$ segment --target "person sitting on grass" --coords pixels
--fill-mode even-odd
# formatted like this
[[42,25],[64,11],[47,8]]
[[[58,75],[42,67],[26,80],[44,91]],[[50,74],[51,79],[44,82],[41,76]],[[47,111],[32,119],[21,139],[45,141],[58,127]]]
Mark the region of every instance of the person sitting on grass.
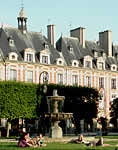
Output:
[[18,143],[18,147],[34,147],[33,141],[29,141],[28,139],[29,137],[29,133],[24,133],[21,138],[20,138]]
[[77,138],[79,139],[73,139],[70,141],[66,143],[74,143],[78,144],[83,143],[90,143],[88,141],[84,141],[83,136],[83,134],[79,134],[81,135]]
[[39,137],[38,135],[36,141],[38,146],[48,146],[45,144],[45,140],[42,134],[39,134]]
[[104,144],[103,139],[103,137],[99,137],[101,138],[96,142],[94,142],[86,144],[86,146],[112,146],[109,144]]

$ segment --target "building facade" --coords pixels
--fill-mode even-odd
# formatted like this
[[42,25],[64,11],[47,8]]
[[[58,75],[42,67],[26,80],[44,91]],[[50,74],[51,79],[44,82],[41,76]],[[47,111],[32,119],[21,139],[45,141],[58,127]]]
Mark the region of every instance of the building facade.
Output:
[[56,43],[55,36],[55,25],[48,25],[47,27],[48,39],[42,33],[36,32],[32,32],[27,30],[27,22],[28,18],[26,17],[24,9],[22,8],[17,19],[18,19],[18,29],[10,27],[1,27],[0,32],[0,80],[3,81],[13,80],[17,81],[28,82],[37,84],[46,82],[56,84],[72,85],[93,87],[97,89],[101,95],[99,103],[99,112],[98,117],[104,116],[108,117],[110,112],[112,100],[118,96],[118,46],[112,45],[112,31],[99,32],[99,41],[96,42],[92,41],[85,41],[85,28],[80,27],[76,29],[70,31],[70,37],[61,36]]

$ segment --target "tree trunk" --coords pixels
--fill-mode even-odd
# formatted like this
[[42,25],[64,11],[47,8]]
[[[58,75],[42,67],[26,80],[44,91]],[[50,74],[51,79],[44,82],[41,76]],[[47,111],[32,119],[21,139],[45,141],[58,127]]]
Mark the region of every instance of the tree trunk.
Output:
[[11,123],[8,121],[7,126],[7,137],[9,137],[9,132]]

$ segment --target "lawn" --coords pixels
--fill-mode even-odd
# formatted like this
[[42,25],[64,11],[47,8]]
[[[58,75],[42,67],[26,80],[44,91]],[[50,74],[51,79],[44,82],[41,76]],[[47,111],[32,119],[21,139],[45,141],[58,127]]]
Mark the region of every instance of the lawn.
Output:
[[118,147],[113,146],[116,145],[118,142],[116,141],[112,141],[108,142],[110,141],[105,141],[105,143],[108,143],[114,145],[111,147],[100,147],[102,146],[96,147],[88,147],[83,144],[74,144],[68,143],[70,144],[58,143],[60,142],[56,143],[56,142],[51,143],[47,143],[47,147],[31,148],[27,147],[29,148],[19,148],[17,147],[17,143],[10,142],[8,143],[0,143],[0,150],[23,150],[21,149],[28,150],[32,149],[39,150],[37,149],[44,150],[92,150],[90,149],[95,150],[118,150]]
[[[100,146],[96,147],[88,147],[84,144],[71,144],[73,143],[64,144],[64,142],[53,142],[47,143],[47,147],[31,148],[27,147],[29,148],[18,148],[17,146],[17,142],[0,142],[0,150],[24,150],[22,149],[27,150],[33,150],[31,149],[39,150],[37,149],[44,150],[118,150],[118,147],[114,146],[117,144],[118,144],[118,136],[104,136],[103,139],[104,137],[104,142],[105,144],[109,144],[113,146],[108,147],[104,147]],[[7,139],[5,138],[0,138],[1,139]],[[100,137],[96,137],[94,138],[98,138]]]

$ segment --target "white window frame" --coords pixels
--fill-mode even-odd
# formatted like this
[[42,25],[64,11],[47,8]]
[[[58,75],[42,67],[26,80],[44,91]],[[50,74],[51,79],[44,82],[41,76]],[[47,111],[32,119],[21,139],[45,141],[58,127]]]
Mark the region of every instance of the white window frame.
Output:
[[15,45],[14,40],[13,39],[9,39],[9,45],[10,47],[14,47]]
[[[10,52],[12,53],[9,53],[9,60],[12,60],[17,61],[18,59],[18,54],[14,52]],[[14,59],[11,57],[14,56]]]
[[86,85],[87,87],[91,87],[91,77],[90,76],[86,76]]
[[103,77],[99,77],[99,89],[104,88],[104,82],[105,78]]
[[57,78],[58,76],[58,84],[63,84],[63,74],[62,73],[58,73]]
[[72,76],[72,85],[77,85],[78,87],[78,75],[74,74]]
[[112,78],[111,81],[111,89],[116,89],[117,85],[117,81],[116,78]]
[[[92,57],[88,55],[89,56],[85,56],[84,59],[84,68],[92,69]],[[89,63],[89,66],[86,66],[87,63]]]
[[[62,58],[58,58],[56,64],[62,66],[64,65],[64,62]],[[60,62],[61,62],[61,63],[60,64]]]
[[[99,57],[97,60],[97,68],[100,70],[105,70],[105,61],[103,57]],[[102,67],[100,66],[102,63]]]
[[[73,60],[72,63],[73,68],[74,67],[78,67],[79,66],[79,62],[77,60]],[[75,64],[76,64],[76,65],[75,66]]]
[[[32,48],[29,48],[24,50],[24,61],[26,61],[26,62],[35,62],[35,51]],[[29,59],[29,56],[31,56],[31,60]],[[30,55],[28,56],[28,55]]]
[[[10,80],[15,81],[17,81],[17,70],[15,69],[10,69]],[[14,75],[15,75],[15,76],[14,77]]]
[[[111,64],[111,71],[117,71],[117,66],[113,64],[112,66]],[[115,68],[115,69],[114,70],[114,68]]]
[[[33,83],[33,71],[28,70],[27,73],[27,82],[32,83]],[[30,73],[31,73],[31,74],[30,75]]]

